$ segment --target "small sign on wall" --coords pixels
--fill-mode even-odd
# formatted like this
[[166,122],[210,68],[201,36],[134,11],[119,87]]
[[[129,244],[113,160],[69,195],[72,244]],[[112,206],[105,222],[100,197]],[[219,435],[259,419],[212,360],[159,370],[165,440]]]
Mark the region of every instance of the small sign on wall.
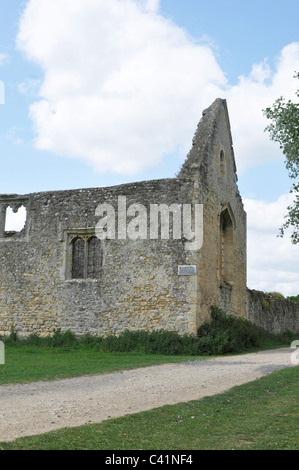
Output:
[[178,266],[178,275],[185,275],[189,276],[196,275],[197,273],[197,269],[195,265],[180,265],[182,266]]

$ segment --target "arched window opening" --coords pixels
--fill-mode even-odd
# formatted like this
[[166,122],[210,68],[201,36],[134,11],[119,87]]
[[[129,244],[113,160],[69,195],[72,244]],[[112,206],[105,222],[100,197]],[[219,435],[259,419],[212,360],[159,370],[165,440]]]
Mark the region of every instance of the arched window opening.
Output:
[[233,279],[234,259],[234,249],[233,232],[234,228],[232,219],[227,208],[220,214],[220,272],[221,282],[231,284]]
[[85,277],[84,274],[85,268],[84,270],[85,260],[85,243],[83,239],[78,237],[76,237],[72,242],[72,278],[75,279],[82,279]]
[[18,209],[14,209],[10,207],[7,208],[6,215],[5,232],[20,232],[24,229],[26,221],[27,214],[26,213],[26,209],[24,206],[20,206]]
[[99,239],[94,236],[83,235],[79,235],[72,239],[72,266],[71,275],[72,279],[99,279],[100,277],[102,260],[101,243]]
[[0,203],[0,239],[19,238],[25,237],[26,233],[27,210],[26,203],[20,200],[2,200]]
[[100,277],[101,263],[102,256],[101,255],[101,243],[99,239],[97,237],[93,236],[88,240],[87,247],[88,251],[87,260],[87,278],[89,278],[96,279]]

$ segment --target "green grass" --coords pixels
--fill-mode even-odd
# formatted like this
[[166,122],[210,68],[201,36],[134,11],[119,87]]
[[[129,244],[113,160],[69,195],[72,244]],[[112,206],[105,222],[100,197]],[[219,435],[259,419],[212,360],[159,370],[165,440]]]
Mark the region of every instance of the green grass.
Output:
[[194,360],[194,356],[168,356],[156,354],[149,354],[109,352],[105,352],[94,349],[75,349],[63,347],[64,346],[53,348],[23,345],[17,347],[6,345],[5,350],[5,364],[0,366],[0,384],[17,383],[27,382],[41,380],[46,380],[109,372],[165,363],[178,362],[190,360]]
[[236,387],[223,394],[207,397],[200,400],[157,409],[116,419],[108,420],[96,425],[90,425],[74,428],[68,428],[37,436],[22,438],[10,443],[0,443],[0,449],[7,450],[229,450],[233,449],[248,450],[298,450],[299,412],[298,390],[299,384],[299,367],[292,367],[271,374],[251,383]]
[[[228,449],[232,448],[251,449],[275,448],[289,449],[298,447],[295,436],[298,431],[298,409],[296,389],[299,385],[298,368],[268,377],[249,385],[237,388],[226,394],[172,407],[166,407],[149,412],[109,421],[97,425],[59,431],[42,436],[20,439],[11,444],[2,444],[3,449],[114,449],[118,450],[145,449],[173,450],[196,449]],[[52,337],[42,339],[33,334],[25,340],[19,340],[13,330],[8,338],[3,338],[5,345],[5,365],[0,365],[0,384],[17,383],[40,380],[47,380],[101,373],[165,363],[186,361],[218,355],[241,353],[290,345],[291,340],[297,338],[291,331],[281,335],[273,335],[244,320],[228,316],[214,306],[211,313],[211,321],[199,327],[198,335],[181,336],[173,332],[159,331],[149,333],[144,331],[126,332],[119,335],[109,335],[105,338],[88,336],[78,338],[70,331],[63,333],[56,331]]]
[[[32,346],[27,346],[15,347],[6,345],[5,350],[5,364],[0,366],[0,385],[14,383],[23,383],[41,380],[50,380],[87,375],[112,372],[115,371],[168,363],[182,362],[199,359],[204,360],[213,356],[164,355],[158,354],[149,354],[133,352],[126,353],[116,352],[106,352],[90,349],[76,349],[61,347],[52,348]],[[278,348],[277,344],[268,344],[264,349]],[[258,351],[261,348],[254,348],[250,352]],[[278,347],[289,346],[289,344],[285,344]]]
[[59,329],[51,336],[44,338],[33,335],[23,339],[17,337],[16,333],[12,330],[9,337],[2,338],[5,344],[5,365],[0,365],[0,384],[53,379],[108,372],[170,362],[179,362],[201,357],[208,357],[229,354],[235,354],[285,346],[289,346],[292,339],[296,339],[295,333],[287,332],[283,335],[273,335],[243,319],[227,315],[217,307],[211,307],[211,321],[203,324],[198,330],[198,335],[182,335],[169,331],[125,331],[117,335],[111,334],[104,337],[87,335],[78,338],[71,330],[62,333]]

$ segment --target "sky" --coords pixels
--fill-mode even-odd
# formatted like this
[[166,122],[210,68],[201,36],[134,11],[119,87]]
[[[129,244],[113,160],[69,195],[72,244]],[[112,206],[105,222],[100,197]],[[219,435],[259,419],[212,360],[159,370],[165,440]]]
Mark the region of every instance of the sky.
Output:
[[[203,110],[219,97],[227,100],[238,175],[238,185],[247,214],[248,231],[247,284],[249,288],[266,291],[278,291],[287,296],[299,294],[299,247],[292,245],[288,236],[281,238],[277,236],[288,206],[292,201],[290,193],[291,184],[279,145],[271,141],[265,130],[267,122],[262,110],[272,105],[279,96],[295,101],[299,81],[293,78],[299,66],[298,0],[29,0],[0,0],[0,193],[5,194],[108,186],[136,181],[174,177],[182,165],[191,146],[193,136]],[[19,214],[8,214],[7,229],[11,229],[21,222]]]

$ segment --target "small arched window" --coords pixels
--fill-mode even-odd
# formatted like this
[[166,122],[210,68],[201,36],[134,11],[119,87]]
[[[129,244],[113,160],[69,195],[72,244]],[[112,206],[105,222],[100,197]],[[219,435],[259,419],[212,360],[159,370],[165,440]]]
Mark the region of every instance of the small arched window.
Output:
[[88,251],[87,258],[87,278],[96,279],[100,278],[101,263],[102,259],[101,244],[100,240],[96,237],[94,236],[88,239],[87,246]]
[[72,264],[71,275],[72,279],[99,279],[101,271],[102,257],[101,241],[97,237],[88,235],[78,235],[72,239]]
[[85,254],[85,243],[83,239],[79,237],[77,237],[72,240],[72,278],[75,279],[83,279],[84,277]]

